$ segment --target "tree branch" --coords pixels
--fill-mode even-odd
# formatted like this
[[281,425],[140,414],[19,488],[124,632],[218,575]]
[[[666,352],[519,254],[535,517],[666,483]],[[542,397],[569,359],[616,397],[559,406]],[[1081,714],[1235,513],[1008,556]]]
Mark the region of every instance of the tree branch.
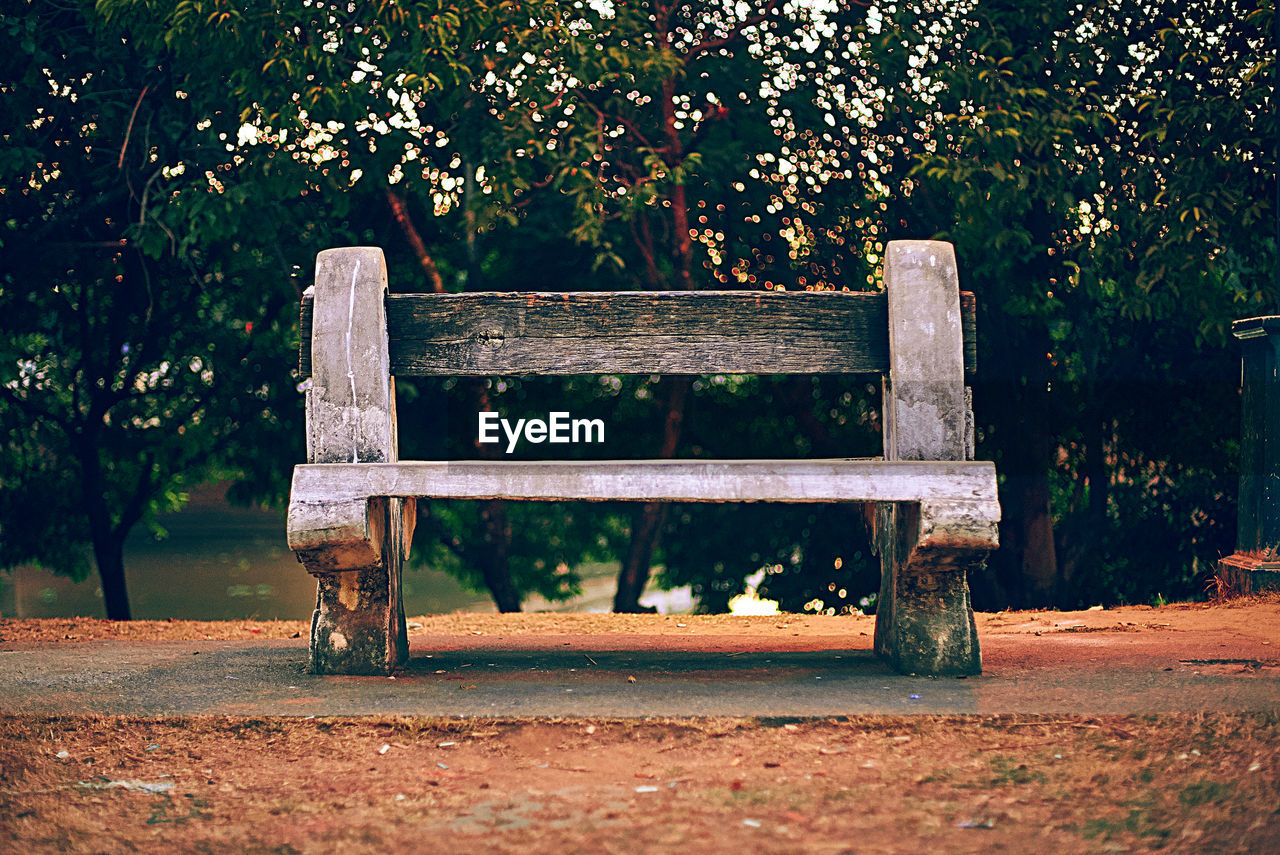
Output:
[[441,276],[422,239],[409,216],[405,199],[388,186],[384,192],[390,208],[406,239],[414,253],[430,284],[433,292],[443,294],[445,290]]
[[582,103],[594,112],[601,121],[615,121],[622,124],[636,137],[643,147],[656,152],[665,150],[654,146],[629,119],[620,115],[611,115],[607,114],[589,100],[583,99]]
[[150,455],[144,455],[142,463],[144,469],[140,474],[136,487],[122,511],[118,523],[114,528],[113,535],[122,539],[142,517],[146,506],[157,486],[152,477],[152,470],[154,466],[154,458]]
[[693,46],[685,56],[691,58],[700,54],[717,50],[739,39],[744,30],[758,25],[766,21],[768,17],[779,4],[781,0],[770,0],[761,12],[742,21],[724,38],[701,42]]
[[139,94],[130,117],[120,151],[118,160],[117,169],[119,170],[123,169],[124,161],[135,120],[143,99],[150,88],[150,83],[144,86]]
[[15,389],[5,385],[0,385],[0,393],[9,399],[11,403],[19,409],[27,413],[28,417],[32,419],[45,419],[56,425],[66,433],[70,434],[73,430],[72,422],[57,415],[53,412],[44,410],[38,406],[31,400],[18,393]]
[[629,222],[635,242],[644,260],[646,272],[650,283],[650,287],[654,290],[664,290],[668,287],[665,278],[657,266],[652,234],[647,220],[643,211],[639,211]]

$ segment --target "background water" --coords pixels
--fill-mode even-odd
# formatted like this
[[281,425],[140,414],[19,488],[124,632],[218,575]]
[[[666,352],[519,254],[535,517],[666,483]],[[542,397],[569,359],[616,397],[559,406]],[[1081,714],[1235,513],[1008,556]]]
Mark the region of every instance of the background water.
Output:
[[[286,547],[284,511],[234,507],[225,502],[225,485],[210,485],[192,492],[188,506],[180,513],[165,516],[161,521],[169,536],[159,541],[143,528],[135,528],[125,546],[126,582],[135,619],[310,619],[314,607],[316,584]],[[0,575],[0,615],[8,617],[106,617],[96,573],[80,584],[28,565]],[[457,612],[492,612],[496,609],[487,594],[469,591],[444,572],[410,568],[404,574],[403,587],[406,615]],[[595,565],[583,568],[584,594],[571,602],[551,604],[534,597],[523,605],[526,611],[608,611],[612,601],[617,565]],[[649,589],[641,602],[668,614],[693,609],[688,589],[666,592]]]

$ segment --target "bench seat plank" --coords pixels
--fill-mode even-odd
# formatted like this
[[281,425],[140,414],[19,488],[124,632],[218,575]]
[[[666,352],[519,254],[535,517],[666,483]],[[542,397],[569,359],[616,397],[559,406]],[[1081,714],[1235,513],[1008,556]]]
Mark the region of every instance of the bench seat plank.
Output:
[[798,460],[751,460],[499,461],[427,461],[367,464],[312,464],[296,466],[292,489],[293,502],[336,502],[373,496],[535,500],[743,502],[825,502],[840,501],[879,502],[994,501],[996,494],[995,464],[985,461],[887,461],[876,459]]

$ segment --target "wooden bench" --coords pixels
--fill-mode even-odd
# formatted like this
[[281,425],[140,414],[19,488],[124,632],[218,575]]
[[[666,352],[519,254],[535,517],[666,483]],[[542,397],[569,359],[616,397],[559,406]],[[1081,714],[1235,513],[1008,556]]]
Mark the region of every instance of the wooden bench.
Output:
[[[307,464],[295,467],[288,517],[288,544],[319,584],[312,625],[309,669],[316,674],[387,674],[408,657],[400,588],[401,564],[409,552],[417,498],[748,502],[876,502],[874,542],[883,562],[874,647],[896,670],[922,674],[978,674],[981,660],[966,578],[996,546],[999,515],[994,464],[972,461],[973,431],[965,361],[972,365],[971,304],[963,312],[952,246],[932,241],[897,241],[886,248],[884,293],[816,292],[678,292],[422,294],[389,295],[383,254],[377,248],[342,248],[321,252],[303,310],[302,370],[311,377],[307,397]],[[786,460],[639,460],[596,462],[398,461],[394,375],[619,374],[816,373],[881,374],[884,386],[884,459]]]

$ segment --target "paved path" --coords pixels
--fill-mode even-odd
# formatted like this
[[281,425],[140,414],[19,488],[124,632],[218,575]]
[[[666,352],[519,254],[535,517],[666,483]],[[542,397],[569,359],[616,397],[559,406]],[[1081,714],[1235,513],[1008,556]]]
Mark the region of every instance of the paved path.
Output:
[[411,663],[393,678],[318,677],[305,674],[306,640],[188,641],[68,641],[0,645],[0,713],[78,714],[417,715],[464,717],[824,716],[858,714],[963,713],[1123,714],[1129,712],[1280,711],[1280,654],[1265,635],[1227,628],[1194,632],[1112,631],[1046,631],[1042,638],[1028,629],[990,622],[982,641],[985,667],[982,677],[934,679],[893,674],[870,653],[869,638],[821,634],[765,639],[751,635],[680,636],[636,633],[599,636],[545,632],[505,636],[452,633],[414,636]]

